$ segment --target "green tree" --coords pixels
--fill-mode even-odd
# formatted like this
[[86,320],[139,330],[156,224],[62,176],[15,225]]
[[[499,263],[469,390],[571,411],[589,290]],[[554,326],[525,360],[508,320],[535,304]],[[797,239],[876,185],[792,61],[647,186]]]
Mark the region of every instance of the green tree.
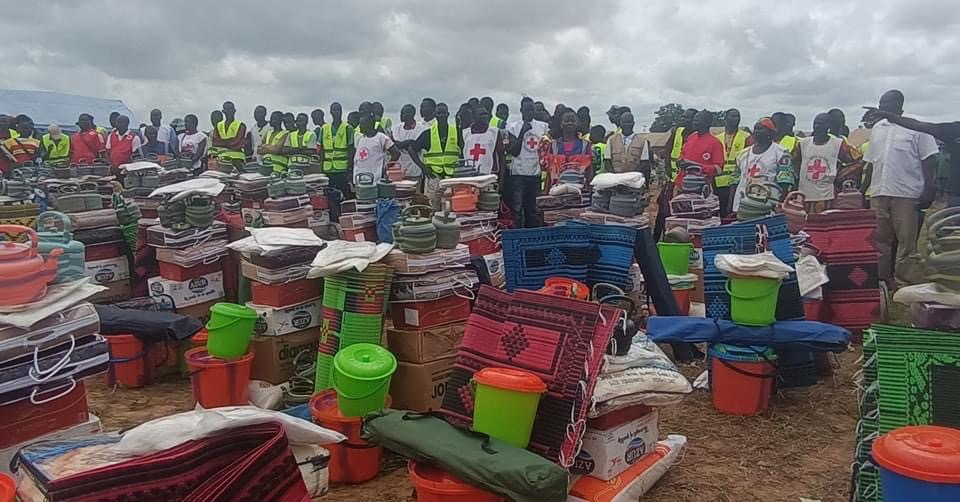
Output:
[[678,103],[671,103],[662,106],[656,111],[654,120],[650,127],[650,132],[666,132],[676,125],[680,123],[684,109],[683,105]]

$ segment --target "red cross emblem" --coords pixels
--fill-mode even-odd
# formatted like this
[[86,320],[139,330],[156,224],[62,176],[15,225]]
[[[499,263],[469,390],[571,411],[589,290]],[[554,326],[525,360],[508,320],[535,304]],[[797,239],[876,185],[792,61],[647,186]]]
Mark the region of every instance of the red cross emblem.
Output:
[[365,159],[369,156],[369,152],[366,148],[362,148],[359,152],[359,156],[360,160],[367,160]]
[[473,158],[475,162],[479,160],[482,156],[486,154],[487,150],[481,147],[480,143],[475,143],[474,147],[468,152]]
[[534,150],[537,146],[539,142],[532,135],[526,142],[526,144],[529,150]]
[[755,177],[759,175],[761,169],[760,168],[757,164],[755,164],[750,168],[749,168],[747,172],[749,177]]
[[822,160],[818,158],[813,162],[808,165],[807,171],[811,179],[815,181],[820,179],[825,174],[827,170],[827,166]]
[[703,160],[708,161],[710,160],[712,156],[711,155],[709,152],[704,152],[702,155]]

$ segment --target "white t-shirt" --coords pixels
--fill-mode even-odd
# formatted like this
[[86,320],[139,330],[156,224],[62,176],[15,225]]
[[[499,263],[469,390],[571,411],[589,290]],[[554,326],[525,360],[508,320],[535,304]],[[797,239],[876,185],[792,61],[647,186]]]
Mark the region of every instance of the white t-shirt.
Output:
[[373,175],[374,179],[374,183],[379,183],[384,169],[387,156],[387,151],[394,146],[393,140],[388,136],[382,132],[378,132],[372,137],[362,134],[355,139],[354,178],[357,174],[364,173],[369,173]]
[[513,158],[510,169],[512,175],[536,176],[540,176],[539,150],[540,140],[548,131],[548,124],[534,119],[531,123],[532,128],[524,134],[523,138],[518,138],[521,128],[524,126],[522,121],[513,122],[507,126],[507,131],[519,140],[522,144],[519,155]]
[[917,199],[922,195],[924,188],[924,178],[921,165],[922,161],[939,152],[936,142],[931,135],[913,131],[887,121],[883,120],[873,126],[867,153],[863,160],[873,164],[871,182],[867,192],[868,196],[885,196]]
[[[180,150],[182,154],[192,154],[196,153],[202,142],[207,139],[207,135],[199,131],[193,134],[183,133],[179,134],[179,140]],[[194,162],[193,166],[195,169],[200,167],[200,160]],[[208,142],[205,146],[209,146]]]
[[[257,152],[258,148],[262,143],[263,140],[272,129],[268,121],[262,128],[257,128],[254,122],[254,126],[249,128],[249,133],[253,150],[253,152]],[[262,155],[256,153],[256,157],[259,162],[262,162]]]
[[495,150],[500,137],[498,128],[489,128],[482,133],[476,133],[469,129],[462,130],[463,144],[463,155],[464,159],[473,160],[480,175],[492,174],[495,161]]
[[[392,131],[392,136],[395,141],[407,141],[416,140],[424,130],[430,128],[421,121],[416,123],[412,129],[405,129],[403,123],[393,124]],[[398,161],[404,169],[405,176],[412,177],[418,177],[422,174],[421,170],[410,155],[408,151],[402,150]]]
[[737,155],[737,164],[740,174],[740,178],[734,198],[733,211],[738,211],[741,198],[745,195],[746,187],[757,178],[765,177],[770,184],[776,184],[778,170],[781,168],[781,163],[790,161],[790,156],[786,149],[774,142],[767,150],[759,154],[754,153],[753,147],[747,148]]

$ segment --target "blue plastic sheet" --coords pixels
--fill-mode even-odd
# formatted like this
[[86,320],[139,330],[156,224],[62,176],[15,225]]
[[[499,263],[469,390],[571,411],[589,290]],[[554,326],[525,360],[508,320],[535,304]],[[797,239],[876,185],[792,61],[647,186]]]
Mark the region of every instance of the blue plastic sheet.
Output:
[[738,325],[728,320],[706,318],[662,316],[653,316],[647,322],[647,336],[656,343],[671,343],[680,342],[699,343],[704,342],[743,345],[760,345],[783,349],[803,349],[815,351],[841,352],[847,348],[851,335],[848,330],[834,325],[813,321],[780,321],[766,327],[750,327]]

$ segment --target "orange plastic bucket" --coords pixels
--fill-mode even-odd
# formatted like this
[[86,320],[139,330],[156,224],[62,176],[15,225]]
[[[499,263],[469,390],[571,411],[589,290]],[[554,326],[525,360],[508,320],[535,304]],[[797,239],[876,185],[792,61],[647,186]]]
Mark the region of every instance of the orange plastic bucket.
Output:
[[186,361],[189,368],[195,400],[203,407],[207,409],[226,406],[248,405],[248,388],[252,363],[254,356],[251,351],[240,358],[228,360],[210,356],[204,346],[188,350],[185,355]]
[[672,292],[678,304],[680,315],[685,316],[689,315],[691,303],[691,295],[695,288],[687,288],[683,289],[672,289]]
[[4,473],[0,472],[0,502],[15,502],[16,498],[16,486],[15,482],[11,477]]
[[[347,441],[325,446],[330,452],[329,474],[331,482],[351,484],[358,484],[374,479],[379,473],[382,455],[382,448],[373,445],[361,439],[362,422],[360,417],[346,417],[339,411],[336,391],[331,389],[318,393],[311,398],[310,409],[315,423],[329,429],[339,432],[347,437]],[[386,406],[390,406],[391,400],[388,395]]]
[[[767,409],[773,388],[773,383],[778,371],[773,361],[777,358],[772,354],[741,356],[717,350],[712,346],[708,351],[711,363],[710,367],[711,389],[714,407],[722,413],[735,415],[750,416],[759,414]],[[746,360],[749,356],[753,360]]]
[[463,482],[446,472],[432,466],[408,461],[408,475],[415,488],[418,502],[501,502],[506,499]]
[[156,356],[154,352],[133,335],[105,335],[108,342],[108,348],[110,356],[110,362],[106,376],[107,385],[119,384],[131,388],[139,388],[152,383],[153,370],[156,366]]

